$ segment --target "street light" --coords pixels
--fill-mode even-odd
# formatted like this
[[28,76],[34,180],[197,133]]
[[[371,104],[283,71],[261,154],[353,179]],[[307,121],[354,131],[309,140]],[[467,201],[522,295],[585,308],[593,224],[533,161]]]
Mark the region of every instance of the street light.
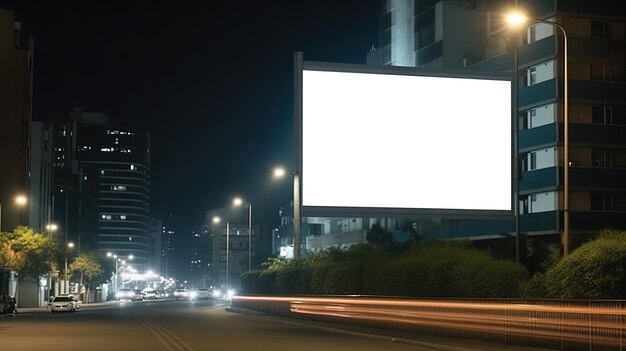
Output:
[[563,56],[563,86],[564,90],[563,97],[563,122],[564,126],[563,147],[563,165],[564,169],[563,182],[563,231],[561,240],[563,247],[563,255],[566,256],[569,254],[569,236],[570,232],[569,209],[569,129],[568,100],[568,40],[566,31],[564,27],[558,23],[535,18],[530,18],[519,12],[512,12],[506,16],[508,22],[513,26],[519,26],[527,22],[543,23],[554,26],[562,32],[564,45]]
[[[301,215],[300,192],[300,178],[298,172],[292,172],[293,176],[293,229],[294,251],[294,259],[300,259],[301,243]],[[283,168],[277,167],[274,171],[274,177],[278,178],[282,178],[287,173]]]
[[[251,259],[252,233],[252,206],[250,202],[248,202],[248,271],[251,271]],[[243,202],[244,201],[240,198],[235,198],[232,203],[236,206],[240,206]]]
[[73,242],[69,242],[66,246],[65,255],[65,265],[64,280],[63,289],[65,294],[69,293],[68,272],[68,250],[74,248],[74,244]]
[[[225,271],[226,277],[226,288],[228,289],[230,288],[229,283],[229,221],[226,221],[226,259],[225,257],[226,265]],[[213,223],[217,223],[216,224],[221,222],[221,218],[217,216],[213,217]]]
[[[115,260],[115,264],[114,285],[114,291],[116,291],[117,293],[118,287],[118,267],[119,263],[126,264],[126,261],[119,257],[115,254],[111,252],[107,252],[106,256]],[[134,256],[132,254],[127,257],[128,260],[133,260]]]
[[[17,195],[14,199],[15,204],[21,207],[24,207],[27,203],[28,201],[26,196],[22,195]],[[0,201],[0,233],[2,230],[2,204]]]

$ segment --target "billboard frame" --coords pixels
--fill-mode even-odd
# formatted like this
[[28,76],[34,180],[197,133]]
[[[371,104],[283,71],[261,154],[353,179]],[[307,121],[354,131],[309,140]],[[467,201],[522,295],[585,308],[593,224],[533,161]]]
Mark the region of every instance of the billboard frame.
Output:
[[[386,217],[404,219],[427,218],[462,219],[513,219],[515,208],[514,174],[515,170],[514,163],[517,158],[515,154],[515,115],[514,110],[515,88],[511,74],[494,72],[443,69],[433,70],[423,68],[339,63],[315,61],[304,61],[301,52],[294,52],[294,136],[295,170],[299,177],[298,195],[294,193],[294,198],[298,197],[297,211],[304,217],[371,218],[382,218]],[[511,106],[509,110],[511,135],[509,175],[510,174],[509,184],[511,204],[510,210],[478,209],[407,208],[377,207],[302,206],[302,191],[306,175],[302,173],[303,167],[303,74],[305,70],[316,71],[413,76],[496,80],[507,81],[511,83]]]

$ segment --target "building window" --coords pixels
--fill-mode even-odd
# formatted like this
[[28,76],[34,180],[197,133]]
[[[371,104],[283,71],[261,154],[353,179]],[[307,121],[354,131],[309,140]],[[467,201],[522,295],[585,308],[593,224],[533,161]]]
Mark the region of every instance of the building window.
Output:
[[591,37],[602,38],[612,38],[612,23],[610,22],[598,20],[591,20],[590,29],[590,33]]
[[528,84],[526,85],[530,86],[536,84],[536,69],[537,68],[533,67],[529,69],[528,70],[527,74]]
[[590,197],[590,204],[591,210],[596,211],[605,211],[610,210],[610,193],[604,192],[591,192]]
[[111,189],[115,191],[124,191],[126,190],[126,186],[120,185],[114,185],[116,186],[112,186]]
[[599,124],[612,124],[612,119],[613,111],[611,107],[607,106],[593,106],[592,109],[592,123]]
[[610,65],[600,64],[591,64],[591,80],[612,81],[613,74],[612,73],[612,68]]
[[126,215],[120,215],[120,219],[122,220],[126,220],[127,216],[126,218]]
[[130,170],[136,170],[136,169],[135,165],[130,165]]
[[592,166],[595,167],[605,167],[609,166],[607,163],[607,157],[605,150],[601,149],[593,149],[592,152]]

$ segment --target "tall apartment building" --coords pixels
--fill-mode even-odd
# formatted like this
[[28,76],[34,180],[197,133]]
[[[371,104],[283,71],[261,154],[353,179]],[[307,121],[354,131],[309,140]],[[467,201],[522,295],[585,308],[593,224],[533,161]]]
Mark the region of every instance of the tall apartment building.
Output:
[[12,230],[16,225],[28,225],[28,208],[14,206],[13,200],[17,194],[28,195],[30,189],[32,100],[33,94],[33,59],[34,41],[22,22],[16,20],[14,12],[8,10],[0,9],[0,199],[1,213],[0,224],[3,230]]
[[161,275],[169,279],[175,277],[176,275],[175,252],[176,232],[170,227],[168,221],[164,221],[161,232]]
[[189,260],[189,278],[191,288],[203,288],[213,286],[213,280],[211,274],[211,266],[212,264],[210,259],[212,248],[211,236],[205,224],[200,230],[192,232],[191,249]]
[[[387,0],[381,19],[380,47],[368,53],[368,63],[447,69],[510,72],[516,83],[519,173],[519,231],[526,236],[559,243],[564,224],[564,80],[568,79],[569,109],[569,185],[570,249],[589,239],[603,228],[626,229],[626,64],[626,13],[618,3],[610,1],[569,1],[549,0],[517,1],[517,5],[530,17],[559,24],[567,34],[568,55],[564,54],[564,38],[559,27],[533,20],[520,31],[511,30],[504,21],[505,11],[514,8],[516,1],[482,1]],[[431,234],[440,237],[492,238],[513,235],[516,230],[513,221],[440,220],[431,227]],[[569,67],[566,78],[564,70],[564,59]]]
[[[122,257],[134,256],[133,267],[141,272],[148,269],[158,269],[149,266],[151,245],[150,222],[150,136],[147,132],[133,128],[110,125],[106,114],[85,112],[80,109],[75,109],[69,119],[57,124],[55,132],[55,162],[59,171],[55,173],[55,181],[58,189],[55,195],[55,208],[65,208],[66,216],[76,215],[76,220],[67,219],[69,236],[78,240],[83,248],[87,245],[92,248],[107,252],[112,252]],[[57,174],[66,175],[57,178]]]

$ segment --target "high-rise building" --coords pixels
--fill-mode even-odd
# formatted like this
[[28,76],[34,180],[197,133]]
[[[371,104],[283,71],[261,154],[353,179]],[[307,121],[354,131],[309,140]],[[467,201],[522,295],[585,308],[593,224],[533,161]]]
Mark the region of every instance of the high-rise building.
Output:
[[14,12],[8,10],[0,9],[0,181],[0,225],[2,230],[11,230],[19,224],[28,225],[28,207],[22,207],[14,206],[13,200],[18,193],[27,197],[30,189],[32,100],[33,64],[34,41],[23,23],[16,19]]
[[[67,220],[69,236],[104,252],[111,252],[122,257],[134,256],[132,267],[141,272],[150,268],[150,133],[134,128],[110,125],[106,114],[85,112],[81,109],[75,109],[68,120],[56,124],[55,163],[59,171],[55,173],[55,182],[59,188],[55,195],[55,207],[65,207],[66,216],[77,215],[76,221]],[[57,173],[66,177],[56,177]],[[76,224],[76,228],[71,227],[72,223]],[[86,217],[91,220],[83,222]]]
[[[368,63],[422,67],[433,69],[466,69],[476,71],[509,72],[513,78],[516,99],[517,151],[519,184],[514,191],[518,196],[519,222],[512,221],[441,220],[429,229],[432,235],[445,238],[469,237],[476,239],[509,237],[520,235],[558,245],[564,243],[565,208],[569,215],[568,242],[571,250],[605,228],[626,229],[626,114],[625,95],[626,47],[625,43],[626,13],[618,3],[610,1],[593,2],[546,0],[524,1],[453,1],[420,0],[385,0],[385,11],[381,16],[380,47],[368,53]],[[514,8],[516,4],[532,19],[520,30],[513,30],[505,23],[505,10]],[[569,186],[565,188],[564,173],[564,148],[565,94],[564,83],[568,80]],[[567,207],[564,201],[565,190],[569,196]],[[564,49],[566,41],[569,48],[566,56]],[[410,64],[412,53],[415,63]],[[568,68],[566,77],[565,60]]]
[[51,201],[52,197],[53,173],[53,132],[51,127],[41,122],[37,122],[33,121],[32,126],[31,151],[31,176],[29,198],[29,221],[28,226],[37,231],[51,234],[49,225],[52,225],[52,205]]
[[211,273],[211,262],[210,257],[212,241],[206,225],[198,231],[193,231],[191,234],[191,250],[189,260],[190,284],[191,288],[203,288],[213,286],[213,283]]
[[176,243],[175,237],[176,233],[167,221],[165,221],[162,226],[161,237],[162,242],[161,247],[161,276],[168,278],[172,278],[176,276],[175,251],[175,241]]

